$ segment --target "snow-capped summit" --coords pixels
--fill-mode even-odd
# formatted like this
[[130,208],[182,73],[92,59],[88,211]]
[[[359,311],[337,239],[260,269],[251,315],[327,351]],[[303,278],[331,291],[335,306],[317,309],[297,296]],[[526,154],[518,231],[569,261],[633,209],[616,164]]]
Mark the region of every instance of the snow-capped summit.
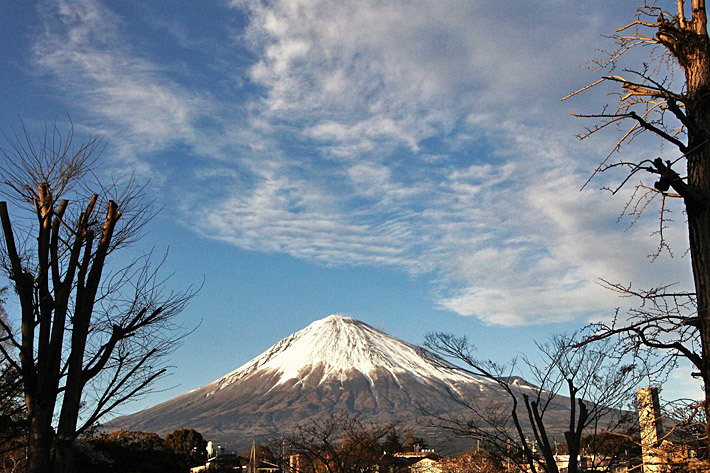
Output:
[[257,372],[268,372],[279,376],[276,386],[292,379],[305,380],[317,374],[319,384],[332,377],[342,380],[358,372],[372,382],[378,370],[386,370],[396,379],[398,374],[407,373],[423,381],[434,379],[463,382],[482,382],[478,378],[445,362],[432,353],[377,330],[359,320],[335,314],[313,322],[305,328],[278,342],[261,355],[214,382],[220,389]]

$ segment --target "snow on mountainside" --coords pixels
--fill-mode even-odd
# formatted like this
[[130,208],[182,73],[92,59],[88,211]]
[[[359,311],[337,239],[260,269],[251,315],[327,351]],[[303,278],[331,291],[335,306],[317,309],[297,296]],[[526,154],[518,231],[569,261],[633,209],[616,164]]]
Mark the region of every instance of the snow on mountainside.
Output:
[[[277,343],[265,352],[237,369],[209,384],[142,411],[115,419],[108,424],[107,428],[150,431],[163,435],[180,428],[194,428],[210,440],[240,448],[248,447],[254,439],[272,438],[290,432],[297,426],[333,413],[347,411],[359,416],[362,421],[384,425],[395,423],[402,429],[418,433],[434,443],[438,441],[453,445],[442,431],[424,420],[424,412],[434,415],[466,417],[470,414],[460,399],[475,399],[478,404],[494,407],[507,399],[498,385],[454,366],[421,348],[388,335],[352,318],[335,314],[315,322]],[[460,444],[462,451],[470,445]]]
[[318,384],[333,376],[341,380],[352,375],[351,370],[358,371],[374,384],[371,375],[379,368],[389,371],[396,380],[398,374],[408,373],[423,382],[434,380],[467,383],[488,383],[489,381],[475,376],[446,362],[432,353],[377,330],[358,320],[340,315],[331,315],[315,322],[277,343],[261,355],[214,382],[215,389],[222,389],[257,372],[272,372],[279,375],[281,379],[274,385],[280,385],[291,379],[305,380],[313,375],[320,376]]

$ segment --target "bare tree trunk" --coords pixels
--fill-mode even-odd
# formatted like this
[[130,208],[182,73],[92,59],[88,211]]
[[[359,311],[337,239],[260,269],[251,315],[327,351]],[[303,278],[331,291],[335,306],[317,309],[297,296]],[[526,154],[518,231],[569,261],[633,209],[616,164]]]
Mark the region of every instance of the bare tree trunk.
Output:
[[[692,265],[697,295],[698,313],[697,323],[701,341],[702,359],[701,375],[705,389],[705,398],[704,407],[706,418],[710,420],[710,273],[710,210],[706,207],[698,210],[688,208],[688,216]],[[703,153],[709,155],[706,159],[705,167],[710,167],[710,147]],[[706,423],[706,434],[708,438],[708,446],[710,446],[710,423]]]
[[[119,201],[109,200],[112,189],[90,180],[96,157],[91,158],[100,142],[97,138],[75,148],[72,144],[73,129],[64,136],[55,127],[34,145],[29,134],[10,142],[13,155],[0,170],[2,180],[18,209],[34,214],[31,225],[13,227],[6,202],[0,202],[0,226],[6,243],[0,247],[2,268],[13,283],[22,311],[21,338],[8,331],[7,341],[19,352],[19,361],[9,361],[21,376],[29,425],[28,448],[28,472],[33,473],[69,473],[74,471],[72,444],[81,433],[118,405],[140,393],[166,371],[159,360],[179,342],[179,329],[169,321],[179,313],[192,295],[191,291],[163,295],[156,271],[150,267],[149,256],[118,271],[115,279],[102,286],[102,275],[107,258],[112,252],[133,242],[150,216],[150,206],[142,203],[143,192],[130,179],[119,193]],[[16,231],[30,244],[18,247],[15,242]],[[93,212],[105,208],[104,220]],[[95,313],[97,298],[105,304]],[[101,194],[88,193],[95,186]],[[88,385],[92,386],[91,395],[84,392]],[[80,419],[81,407],[87,408]]]
[[[638,203],[661,195],[661,233],[665,227],[664,216],[666,197],[682,197],[687,220],[694,291],[671,292],[662,287],[639,291],[620,284],[610,284],[611,288],[641,299],[644,305],[630,312],[630,318],[620,325],[599,323],[586,343],[622,334],[627,336],[622,345],[621,353],[647,356],[659,350],[669,353],[659,372],[670,366],[677,357],[684,357],[697,368],[705,389],[704,409],[706,416],[706,447],[710,453],[710,367],[710,40],[707,27],[707,8],[705,0],[676,0],[677,12],[668,13],[656,2],[640,2],[635,21],[617,30],[613,36],[618,48],[598,63],[601,69],[612,73],[567,97],[606,81],[619,83],[622,90],[615,108],[604,106],[601,113],[576,115],[582,117],[598,119],[599,123],[580,136],[581,140],[626,120],[633,122],[594,173],[626,168],[628,174],[616,190],[624,186],[632,175],[643,170],[659,176],[653,190],[639,183],[643,197],[632,196],[631,201]],[[661,158],[625,161],[610,163],[609,158],[645,130],[677,148],[683,154],[673,161],[665,161]],[[650,56],[651,63],[646,62],[636,70],[623,66],[619,60],[631,47],[661,45],[665,50],[654,48]],[[677,65],[683,70],[685,80],[679,90],[671,90],[678,83],[667,73]],[[615,74],[618,65],[630,74],[631,80]],[[668,248],[661,234],[660,247]],[[684,159],[687,172],[679,170]],[[654,30],[655,38],[647,32],[647,27]],[[687,3],[691,10],[688,18]]]
[[51,415],[47,416],[46,409],[40,409],[43,415],[37,415],[31,418],[30,428],[30,432],[28,440],[28,456],[27,473],[46,473],[50,471],[51,467],[51,448],[53,438],[51,424]]
[[63,440],[60,436],[55,443],[54,455],[52,469],[53,473],[73,473],[75,470],[75,466],[73,452],[73,441],[69,441]]
[[[707,17],[704,0],[692,0],[692,21],[680,30],[685,32],[685,36],[681,38],[665,36],[663,27],[659,28],[658,37],[669,49],[678,60],[685,73],[686,83],[686,114],[692,126],[688,128],[687,184],[693,191],[693,197],[684,196],[688,222],[690,250],[694,280],[697,297],[697,327],[700,333],[702,361],[701,373],[705,390],[705,407],[706,418],[710,420],[710,140],[710,56],[710,43],[707,30]],[[710,424],[706,424],[706,432],[710,447]]]

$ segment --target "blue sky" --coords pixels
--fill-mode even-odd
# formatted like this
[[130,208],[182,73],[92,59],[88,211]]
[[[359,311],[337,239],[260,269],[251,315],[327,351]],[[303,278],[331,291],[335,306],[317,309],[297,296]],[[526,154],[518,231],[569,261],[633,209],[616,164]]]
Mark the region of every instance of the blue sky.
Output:
[[[183,316],[187,326],[200,325],[173,357],[174,373],[159,386],[176,388],[152,395],[123,409],[130,412],[210,382],[255,356],[281,338],[332,312],[347,314],[413,343],[421,343],[426,332],[442,330],[468,334],[484,354],[503,360],[533,347],[533,341],[609,316],[626,302],[597,284],[599,278],[646,287],[689,280],[686,237],[678,208],[678,224],[666,233],[675,253],[649,260],[657,244],[657,208],[652,208],[632,226],[620,216],[630,194],[611,195],[598,189],[620,178],[603,175],[579,190],[615,140],[612,133],[581,143],[575,137],[587,123],[570,116],[569,111],[595,112],[608,91],[600,88],[561,103],[560,98],[596,79],[598,74],[581,66],[611,45],[601,37],[631,19],[635,2],[365,0],[336,2],[314,0],[134,1],[64,0],[0,3],[0,38],[5,49],[0,58],[0,129],[8,131],[22,119],[31,129],[68,112],[81,136],[102,135],[107,139],[103,173],[134,173],[163,210],[151,224],[140,249],[170,250],[167,269],[173,287],[205,283]],[[631,156],[659,156],[657,142],[641,140],[624,152]],[[679,377],[676,390],[691,389],[692,381]]]

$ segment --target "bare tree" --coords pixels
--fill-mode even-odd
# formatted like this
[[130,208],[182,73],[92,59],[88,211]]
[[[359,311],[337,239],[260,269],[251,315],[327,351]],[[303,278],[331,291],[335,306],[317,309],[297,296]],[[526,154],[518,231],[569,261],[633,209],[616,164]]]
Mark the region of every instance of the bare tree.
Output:
[[[667,352],[670,357],[684,357],[694,365],[705,389],[705,413],[710,415],[710,100],[710,41],[707,28],[707,12],[705,0],[676,0],[676,11],[666,12],[654,2],[645,2],[639,7],[635,20],[613,33],[616,48],[592,64],[603,74],[600,79],[574,93],[569,97],[603,84],[616,85],[615,102],[605,105],[599,113],[576,115],[597,121],[579,137],[585,139],[604,130],[620,130],[620,138],[592,175],[610,171],[620,171],[619,184],[610,190],[615,193],[639,175],[651,173],[657,181],[651,186],[638,183],[625,211],[636,218],[655,201],[660,205],[659,251],[670,250],[663,234],[670,222],[668,215],[670,201],[677,200],[686,215],[694,289],[676,291],[672,285],[642,290],[612,283],[611,287],[625,294],[639,297],[646,307],[633,313],[631,319],[598,326],[594,339],[621,334],[629,344]],[[641,135],[654,135],[662,145],[671,145],[672,158],[616,159],[616,155]],[[646,46],[650,56],[634,69],[617,70],[632,51]]]
[[[475,398],[456,395],[456,399],[470,410],[470,416],[466,418],[435,415],[440,426],[457,434],[477,439],[482,447],[503,463],[518,466],[528,472],[559,473],[556,458],[556,438],[561,426],[566,424],[566,429],[562,432],[569,459],[567,471],[573,473],[580,471],[577,461],[584,436],[621,428],[626,431],[630,426],[622,409],[629,400],[637,373],[633,365],[621,365],[607,355],[608,342],[595,346],[589,344],[573,350],[574,336],[556,335],[547,343],[538,345],[541,361],[523,357],[506,365],[476,358],[473,347],[466,338],[443,333],[427,334],[426,345],[437,354],[464,362],[473,373],[490,381],[504,394],[497,405],[479,404]],[[531,385],[516,375],[518,363],[522,363],[532,374]],[[566,421],[553,406],[562,407],[561,403],[566,403],[568,415]]]
[[292,468],[299,473],[314,473],[318,471],[324,471],[328,473],[372,473],[378,471],[383,452],[380,442],[392,429],[392,425],[383,426],[363,423],[354,415],[344,412],[340,414],[332,414],[325,418],[300,425],[290,434],[285,437],[285,444],[291,454],[298,455],[299,460]]
[[443,459],[440,464],[442,473],[503,473],[505,470],[499,460],[485,450],[480,450],[472,452],[456,457],[452,457]]
[[72,444],[79,435],[118,405],[146,391],[165,371],[163,358],[174,349],[182,331],[173,320],[193,294],[192,290],[176,293],[168,291],[147,254],[122,267],[109,266],[110,257],[118,250],[136,242],[145,223],[152,215],[150,205],[133,179],[102,185],[94,172],[102,147],[102,140],[94,138],[80,145],[75,145],[73,127],[63,134],[54,122],[36,140],[25,128],[7,138],[7,147],[1,151],[6,161],[0,169],[2,180],[0,191],[7,200],[0,202],[0,221],[4,237],[0,249],[0,262],[19,300],[21,331],[16,335],[4,321],[0,321],[11,345],[20,355],[16,358],[2,345],[0,351],[21,377],[29,426],[28,447],[28,472],[72,471]]

